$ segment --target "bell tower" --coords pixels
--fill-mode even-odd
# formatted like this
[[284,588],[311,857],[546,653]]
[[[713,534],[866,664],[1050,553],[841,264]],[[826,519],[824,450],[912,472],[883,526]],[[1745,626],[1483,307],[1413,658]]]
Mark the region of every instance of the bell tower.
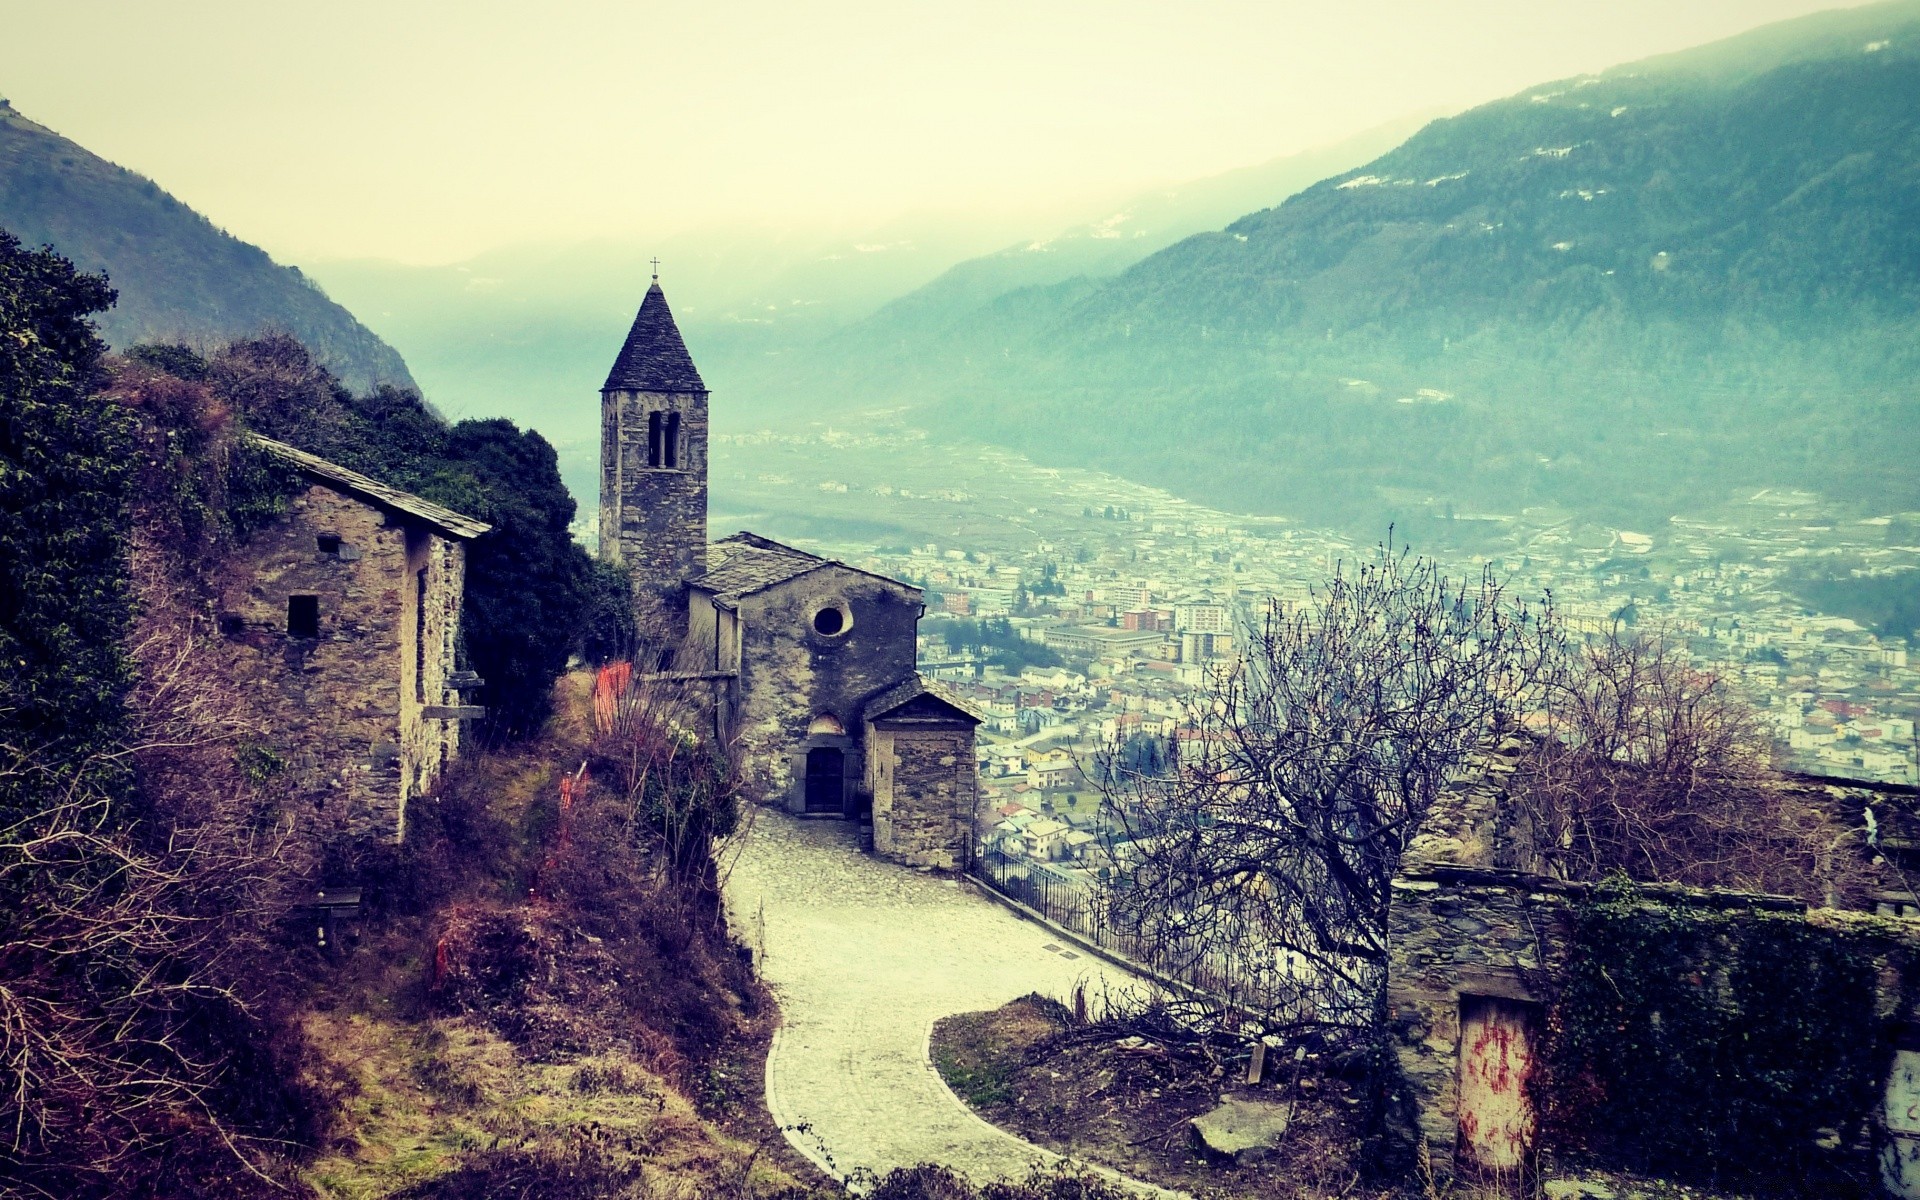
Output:
[[708,392],[686,348],[659,283],[656,259],[653,280],[601,391],[602,438],[599,552],[602,559],[627,566],[633,574],[636,613],[644,624],[673,639],[686,632],[686,583],[705,572],[707,538]]

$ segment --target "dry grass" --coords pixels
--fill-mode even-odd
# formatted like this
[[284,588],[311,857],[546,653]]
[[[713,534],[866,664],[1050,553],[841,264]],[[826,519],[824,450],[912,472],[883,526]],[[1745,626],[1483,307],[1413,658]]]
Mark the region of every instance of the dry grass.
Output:
[[314,1014],[306,1028],[315,1048],[345,1073],[352,1091],[343,1108],[343,1137],[308,1167],[304,1179],[321,1195],[347,1200],[374,1200],[417,1189],[465,1168],[483,1167],[489,1158],[545,1153],[557,1156],[589,1147],[604,1165],[635,1180],[639,1195],[669,1199],[724,1196],[771,1197],[795,1191],[799,1182],[765,1157],[753,1143],[727,1135],[705,1120],[686,1096],[630,1057],[611,1053],[555,1063],[531,1063],[506,1040],[463,1019],[438,1019],[413,1023],[356,1014]]

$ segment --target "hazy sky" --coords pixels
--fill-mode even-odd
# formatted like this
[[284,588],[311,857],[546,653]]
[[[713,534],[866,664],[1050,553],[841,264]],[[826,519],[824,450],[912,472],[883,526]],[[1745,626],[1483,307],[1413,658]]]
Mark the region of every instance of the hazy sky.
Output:
[[1056,209],[1061,198],[1119,195],[1139,185],[1193,178],[1321,144],[1407,113],[1492,99],[1528,85],[1714,39],[1769,21],[1842,5],[1820,0],[1340,0],[1192,3],[1035,0],[625,0],[306,0],[0,0],[0,91],[27,115],[159,183],[233,232],[293,261],[361,255],[445,262],[503,242],[654,235],[713,222],[868,221],[909,210]]

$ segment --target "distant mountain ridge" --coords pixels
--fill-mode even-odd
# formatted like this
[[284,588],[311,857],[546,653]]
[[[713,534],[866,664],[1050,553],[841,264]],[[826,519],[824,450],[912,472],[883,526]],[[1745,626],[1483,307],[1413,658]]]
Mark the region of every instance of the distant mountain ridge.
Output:
[[943,311],[933,322],[958,319],[971,309],[1022,288],[1054,286],[1080,276],[1096,279],[1112,275],[1181,239],[1218,226],[1243,214],[1250,205],[1276,203],[1326,177],[1397,145],[1429,120],[1422,116],[1388,123],[1336,143],[1183,185],[1143,193],[1100,220],[1066,230],[1054,236],[1025,241],[951,267],[936,280],[884,306],[872,319],[875,325],[912,324],[925,319],[933,308]]
[[1198,232],[1215,229],[1253,207],[1273,204],[1396,145],[1432,117],[1428,114],[1393,121],[1330,144],[1196,181],[1140,193],[1097,220],[1045,237],[1025,239],[995,252],[958,263],[927,284],[884,304],[878,311],[817,344],[769,364],[765,377],[743,377],[742,386],[769,390],[865,373],[905,360],[911,370],[932,363],[986,352],[1002,321],[1026,322],[1033,299],[1051,292],[1055,298],[1079,296],[1155,252]]
[[1361,133],[1333,145],[1177,186],[1161,187],[1103,206],[1059,206],[1078,217],[986,213],[952,217],[917,215],[860,230],[797,232],[748,228],[692,231],[649,243],[608,241],[551,247],[505,247],[457,264],[423,267],[376,261],[340,261],[315,265],[332,290],[404,351],[435,397],[451,414],[496,413],[539,428],[558,448],[570,485],[590,504],[597,483],[599,422],[595,393],[647,286],[650,256],[663,258],[662,280],[700,372],[714,390],[716,427],[740,429],[793,417],[797,397],[819,395],[834,408],[833,380],[844,370],[881,371],[876,349],[901,338],[941,348],[940,331],[963,323],[985,303],[1037,286],[1111,275],[1194,230],[1214,228],[1255,204],[1272,203],[1328,174],[1375,156],[1418,126],[1412,118]]
[[1751,482],[1791,482],[1896,506],[1920,505],[1920,387],[1920,0],[1902,0],[1790,21],[1703,48],[1539,87],[1432,124],[1393,151],[1214,232],[1187,238],[1103,283],[1068,283],[1001,296],[943,338],[949,349],[916,372],[914,359],[875,345],[867,357],[885,367],[834,381],[846,404],[916,402],[937,427],[1002,440],[1050,459],[1108,467],[1229,506],[1374,518],[1397,507],[1554,502],[1649,516]]
[[119,301],[101,320],[102,335],[117,349],[148,340],[223,341],[278,327],[300,339],[322,363],[351,386],[363,391],[381,382],[414,388],[414,381],[401,357],[296,268],[277,264],[263,250],[231,236],[145,178],[110,163],[22,115],[0,99],[0,224],[30,245],[49,244],[84,270],[107,272]]

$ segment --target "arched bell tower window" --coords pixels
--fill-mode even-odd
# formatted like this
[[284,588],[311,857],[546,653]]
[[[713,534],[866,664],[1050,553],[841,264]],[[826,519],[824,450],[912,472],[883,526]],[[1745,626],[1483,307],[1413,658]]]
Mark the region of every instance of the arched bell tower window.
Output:
[[678,469],[679,463],[680,416],[679,412],[667,412],[656,411],[648,413],[648,467],[655,469]]

